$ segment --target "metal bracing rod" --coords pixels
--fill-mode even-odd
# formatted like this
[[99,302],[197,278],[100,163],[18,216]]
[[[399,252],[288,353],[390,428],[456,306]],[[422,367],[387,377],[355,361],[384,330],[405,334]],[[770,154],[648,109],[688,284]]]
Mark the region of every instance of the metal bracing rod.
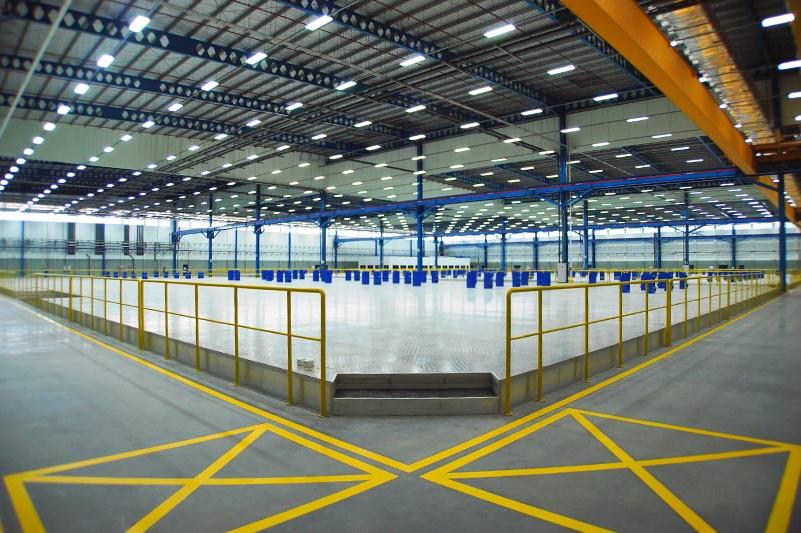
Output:
[[27,72],[13,99],[11,106],[0,126],[0,138],[1,140],[13,114],[18,106],[21,99],[40,61],[46,50],[59,28],[72,3],[72,0],[64,0],[58,12],[52,20],[50,29],[39,47],[30,67]]

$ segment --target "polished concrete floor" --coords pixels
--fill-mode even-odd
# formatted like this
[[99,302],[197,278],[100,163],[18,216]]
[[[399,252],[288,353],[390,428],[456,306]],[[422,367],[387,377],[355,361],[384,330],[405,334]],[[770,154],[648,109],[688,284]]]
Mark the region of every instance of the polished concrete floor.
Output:
[[[295,280],[290,284],[270,284],[250,278],[237,283],[213,278],[227,287],[202,287],[197,295],[200,316],[219,322],[200,321],[199,345],[233,354],[233,328],[217,322],[233,323],[234,293],[227,285],[252,285],[288,288],[321,288],[326,294],[328,376],[332,378],[338,373],[395,373],[492,372],[501,377],[505,371],[505,322],[506,288],[466,289],[464,278],[419,286],[386,284],[365,286],[338,276],[331,285]],[[286,338],[248,329],[247,325],[286,332],[286,297],[284,292],[242,289],[238,291],[240,357],[282,367],[286,365]],[[73,300],[73,308],[117,321],[120,314],[119,293],[122,286],[124,323],[137,326],[136,283],[125,280],[86,280],[73,286],[73,292],[84,296]],[[726,305],[725,284],[692,281],[686,291],[674,286],[672,324],[698,315],[697,296],[701,293],[701,315]],[[582,325],[584,318],[584,289],[573,289],[543,292],[543,326],[545,330],[568,324]],[[584,349],[583,327],[544,334],[543,358],[545,366],[581,354]],[[313,337],[319,337],[320,310],[319,295],[295,293],[292,298],[292,332]],[[512,335],[537,332],[537,295],[532,292],[513,296]],[[146,330],[164,333],[164,284],[149,282],[144,284]],[[589,321],[618,316],[618,288],[600,285],[589,290]],[[170,283],[167,295],[170,312],[194,316],[194,288],[184,283]],[[533,370],[536,362],[536,337],[530,337],[513,343],[512,374]],[[618,342],[617,319],[592,324],[589,334],[590,352]],[[168,320],[170,338],[195,343],[195,320],[171,314]],[[649,331],[664,327],[666,292],[660,289],[649,297],[649,323]],[[319,343],[297,338],[293,342],[294,357],[315,361],[313,374],[319,374]],[[645,293],[635,284],[629,294],[623,294],[623,313],[645,310]],[[623,321],[624,340],[642,335],[645,327],[644,313],[626,317]],[[743,284],[732,283],[730,298],[732,304],[747,296]],[[66,291],[65,278],[50,279],[48,286],[57,291]],[[67,305],[67,299],[55,296],[53,300]],[[112,303],[103,305],[104,293]]]
[[0,473],[3,477],[0,519],[6,532],[39,526],[56,531],[120,531],[131,527],[161,531],[259,530],[270,526],[287,531],[540,531],[601,528],[625,531],[721,530],[726,531],[801,530],[801,505],[797,493],[801,462],[801,360],[797,351],[801,341],[801,292],[795,291],[755,312],[670,351],[651,356],[638,366],[596,377],[590,385],[578,384],[548,397],[545,403],[520,406],[512,416],[323,418],[175,364],[115,344],[101,345],[6,298],[0,298]]

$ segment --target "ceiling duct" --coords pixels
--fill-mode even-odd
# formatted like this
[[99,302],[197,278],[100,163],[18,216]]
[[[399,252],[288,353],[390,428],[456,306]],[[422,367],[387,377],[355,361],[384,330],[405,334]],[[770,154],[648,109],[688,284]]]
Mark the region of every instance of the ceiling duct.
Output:
[[747,81],[741,73],[721,36],[711,21],[702,5],[699,4],[656,15],[656,19],[666,32],[672,44],[682,51],[706,82],[721,105],[728,113],[735,124],[741,124],[743,132],[756,144],[774,142],[774,136],[769,121]]

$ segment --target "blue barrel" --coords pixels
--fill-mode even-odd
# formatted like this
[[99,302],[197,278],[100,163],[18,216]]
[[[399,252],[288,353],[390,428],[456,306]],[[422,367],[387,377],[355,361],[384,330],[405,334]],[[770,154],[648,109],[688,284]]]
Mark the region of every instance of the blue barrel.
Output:
[[505,272],[496,272],[495,275],[495,285],[499,287],[503,287],[504,285],[505,276]]
[[[180,275],[178,271],[173,271],[172,275],[173,279],[179,279],[180,277]],[[123,273],[123,277],[127,277],[127,273]]]
[[273,281],[275,278],[275,271],[271,270],[268,270],[266,276],[265,280],[268,281]]
[[404,284],[408,284],[407,285],[412,283],[412,272],[408,271],[403,271]]
[[292,272],[288,270],[286,272],[285,270],[284,281],[286,283],[291,283],[293,279]]
[[204,279],[205,277],[205,273],[201,271],[197,273],[197,278],[200,279]]
[[589,283],[596,283],[597,281],[598,273],[596,272],[589,272]]
[[369,285],[370,280],[369,279],[369,272],[367,271],[362,271],[361,274],[361,284],[364,285]]
[[389,280],[389,271],[386,270],[381,272],[382,280],[384,282],[388,282]]
[[227,273],[227,280],[232,281],[235,279],[233,270],[228,270]]
[[154,278],[158,278],[159,276],[159,272],[157,271],[153,271],[153,276]]
[[352,277],[351,271],[350,270],[346,270],[345,273],[345,279],[346,281],[350,281]]
[[318,270],[314,270],[312,273],[312,281],[316,282],[320,281],[320,273]]
[[412,272],[412,276],[413,286],[422,286],[420,285],[424,282],[425,276],[425,272],[416,270]]
[[392,272],[392,283],[395,284],[399,284],[400,280],[400,272],[396,270]]
[[491,289],[493,286],[493,273],[491,272],[484,272],[483,277],[483,287],[486,289]]
[[333,272],[329,270],[325,270],[323,274],[324,274],[324,278],[323,281],[328,284],[331,284],[333,280]]
[[241,271],[239,270],[235,270],[235,280],[238,281],[241,279]]
[[474,288],[476,287],[478,275],[477,272],[472,271],[468,271],[466,277],[466,282],[467,288]]
[[[114,273],[113,271],[113,278],[119,278],[119,274],[116,270]],[[105,273],[104,274],[105,276]]]
[[687,277],[687,273],[681,272],[677,274],[680,281],[679,282],[679,289],[685,289],[687,283],[686,279]]
[[142,271],[141,274],[141,279],[148,279],[148,273],[146,271]]
[[382,273],[379,271],[373,271],[373,284],[376,285],[381,285],[382,283]]
[[353,276],[354,281],[356,282],[360,282],[361,278],[362,271],[354,271]]
[[[661,272],[657,274],[658,279],[665,280],[672,278],[672,273],[665,272]],[[662,289],[666,291],[667,289],[667,281],[661,281],[659,282],[658,283],[658,288]]]
[[538,286],[551,286],[551,273],[546,271],[547,272],[538,272],[536,277]]
[[167,271],[163,271],[161,275],[162,278],[167,278],[169,277],[169,273]]
[[128,272],[123,272],[122,275],[122,277],[127,279],[128,277]]
[[520,284],[523,286],[528,286],[529,284],[529,272],[525,271],[521,272],[520,279]]
[[301,280],[305,280],[306,272],[305,270],[300,270],[299,273],[299,279]]
[[431,283],[438,283],[439,279],[439,273],[436,271],[432,271],[431,274]]
[[189,271],[184,271],[183,274],[185,279],[191,279],[191,272]]
[[521,283],[521,273],[518,271],[512,271],[512,286],[515,287],[520,287]]
[[277,273],[277,282],[279,282],[279,283],[284,281],[284,271],[282,270],[278,270]]
[[[631,281],[631,273],[625,273],[619,272],[615,274],[618,275],[618,279],[622,282],[626,282]],[[622,286],[622,293],[631,293],[631,284],[626,284]]]

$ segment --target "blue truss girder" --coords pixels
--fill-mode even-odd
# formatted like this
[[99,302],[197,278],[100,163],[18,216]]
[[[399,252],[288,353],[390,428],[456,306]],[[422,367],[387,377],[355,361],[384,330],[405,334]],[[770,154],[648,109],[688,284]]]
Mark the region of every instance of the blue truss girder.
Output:
[[[146,28],[138,33],[132,34],[128,28],[127,22],[94,15],[70,9],[60,24],[62,28],[91,34],[101,37],[118,40],[127,40],[132,43],[206,60],[244,68],[257,72],[272,75],[325,88],[332,89],[344,80],[332,74],[269,57],[254,65],[247,64],[245,60],[250,54],[245,51],[150,28]],[[49,24],[55,17],[60,7],[33,1],[18,0],[5,3],[3,15],[38,23]]]
[[[717,180],[737,178],[742,174],[735,168],[724,168],[716,170],[593,181],[587,182],[573,182],[519,189],[509,189],[498,191],[457,195],[390,203],[368,207],[354,208],[291,216],[230,224],[216,228],[222,230],[272,224],[315,221],[321,218],[336,218],[420,209],[433,208],[469,202],[490,201],[519,198],[542,198],[554,195],[575,193],[579,194],[612,190],[623,190],[650,185],[669,185],[693,183],[713,182]],[[205,231],[200,228],[183,230],[178,234],[190,234]]]

